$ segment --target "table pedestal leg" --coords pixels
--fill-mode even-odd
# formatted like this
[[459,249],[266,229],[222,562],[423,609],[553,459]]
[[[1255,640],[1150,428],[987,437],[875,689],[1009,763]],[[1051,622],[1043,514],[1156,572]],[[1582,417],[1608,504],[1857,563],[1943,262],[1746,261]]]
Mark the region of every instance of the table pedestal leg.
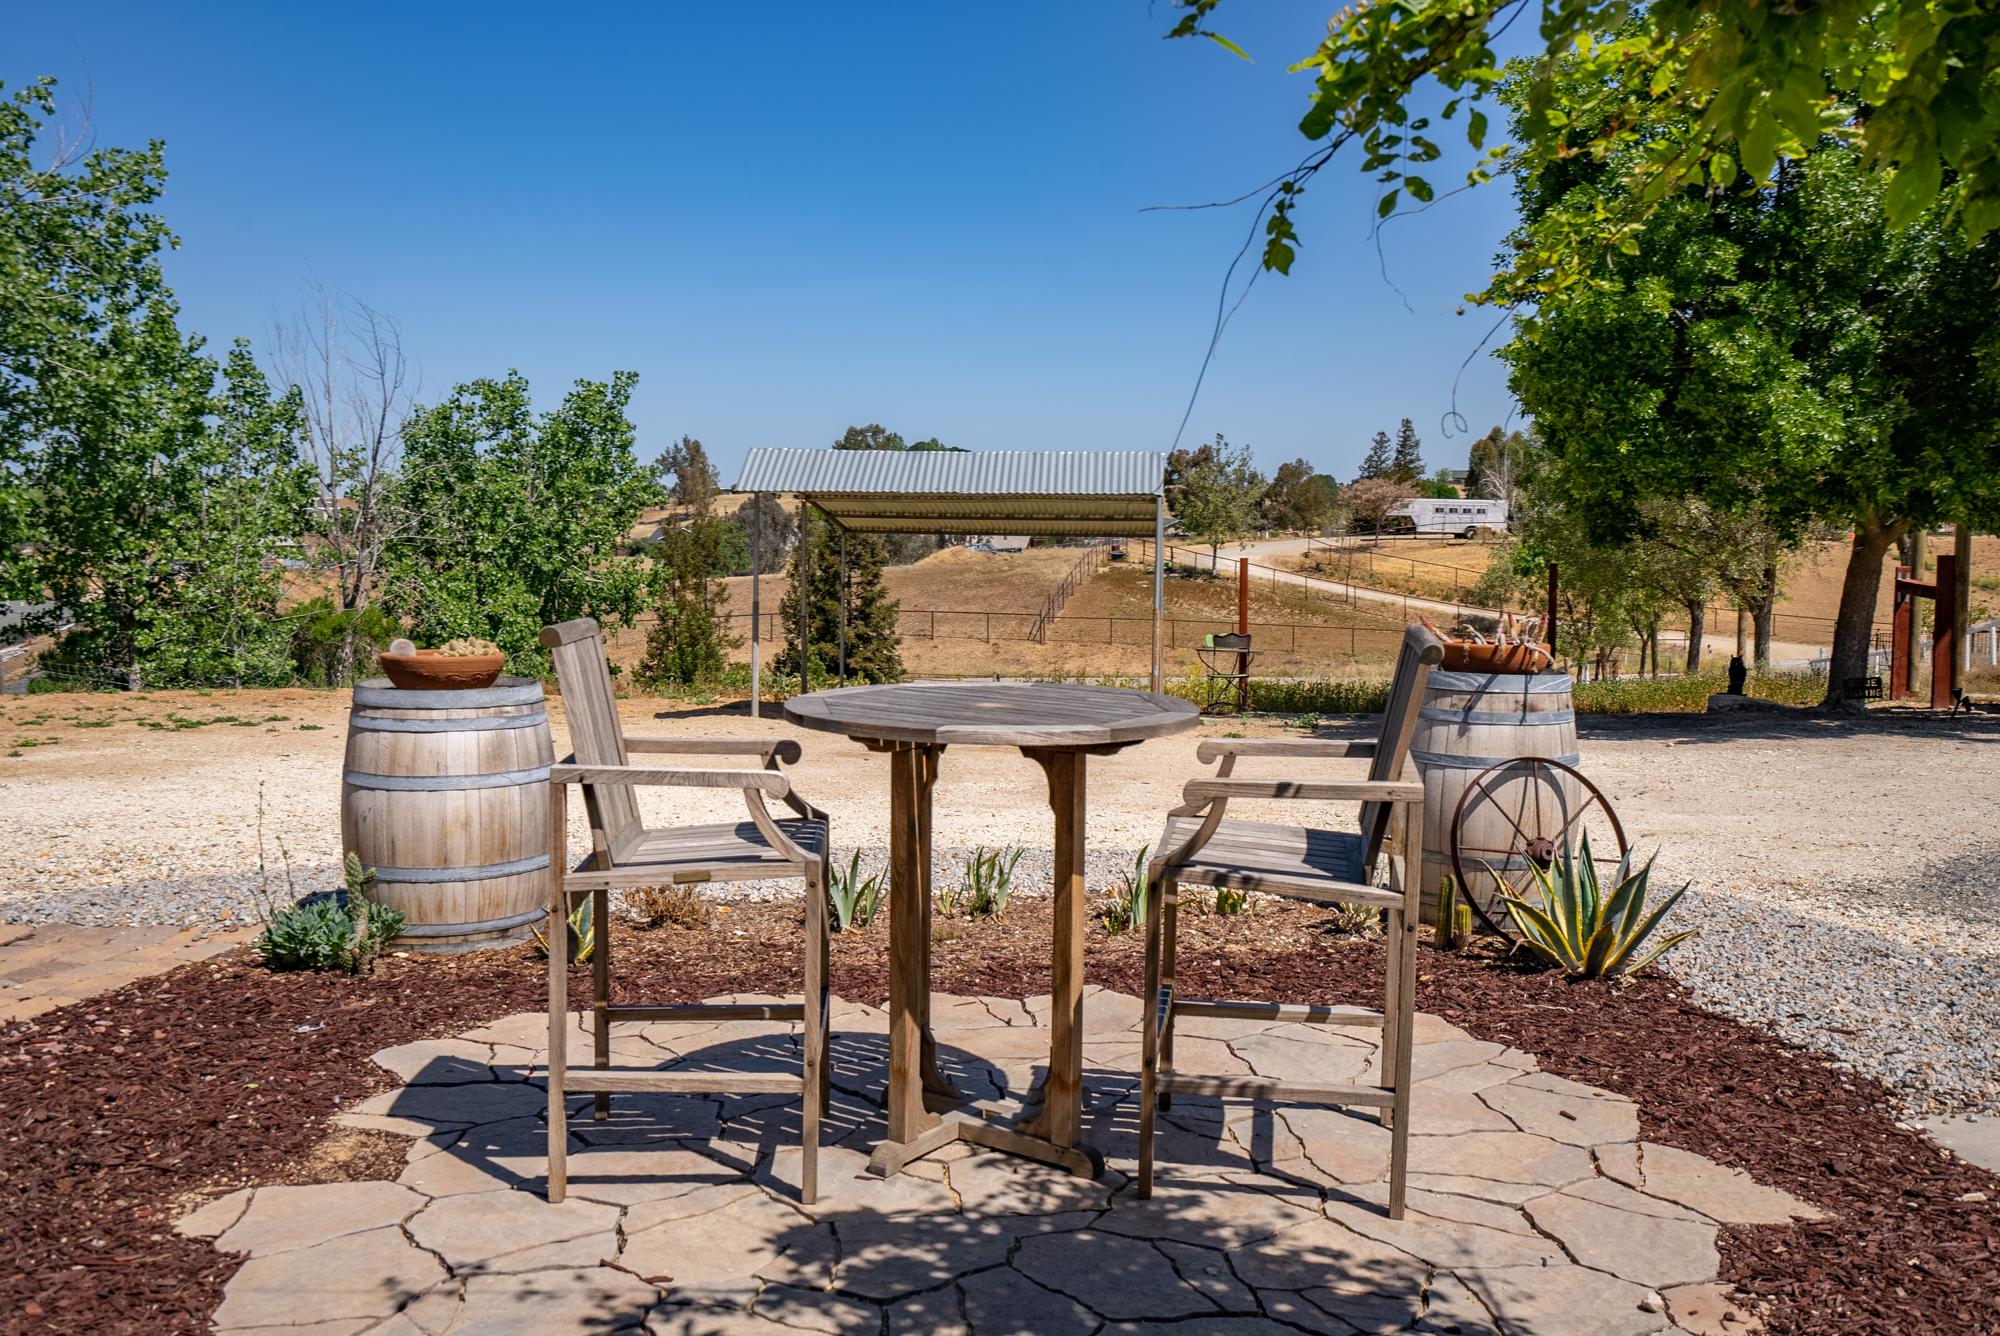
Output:
[[962,1102],[964,1096],[938,1069],[936,1045],[930,1017],[930,986],[933,927],[932,797],[937,778],[942,746],[916,747],[919,758],[917,781],[917,831],[919,844],[917,856],[923,910],[921,1018],[920,1027],[921,1058],[919,1066],[927,1108],[939,1113]]
[[1019,1129],[1066,1149],[1079,1146],[1082,1120],[1083,954],[1085,911],[1084,859],[1086,798],[1084,753],[1072,750],[1024,749],[1046,772],[1054,818],[1054,943],[1052,978],[1050,1059],[1039,1112]]
[[889,1143],[909,1143],[938,1122],[924,1106],[922,1071],[928,1037],[929,896],[919,860],[924,846],[925,748],[900,745],[890,751],[890,949],[889,1064],[887,1128]]

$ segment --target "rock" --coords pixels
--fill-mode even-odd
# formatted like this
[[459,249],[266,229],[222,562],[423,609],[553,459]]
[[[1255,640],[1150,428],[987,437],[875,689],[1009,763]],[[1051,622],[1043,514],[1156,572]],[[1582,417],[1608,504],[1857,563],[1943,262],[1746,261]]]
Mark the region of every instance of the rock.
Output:
[[375,1181],[304,1186],[276,1186],[257,1189],[236,1222],[218,1236],[216,1246],[220,1251],[250,1253],[253,1257],[313,1247],[339,1237],[399,1225],[428,1204],[427,1198],[399,1184]]
[[457,1275],[589,1267],[618,1254],[618,1208],[575,1198],[555,1205],[526,1192],[504,1190],[451,1197],[433,1203],[407,1223],[408,1232],[416,1242],[440,1256]]
[[1656,1202],[1628,1188],[1599,1180],[1588,1194],[1571,1189],[1537,1198],[1523,1208],[1536,1227],[1561,1240],[1570,1254],[1581,1264],[1652,1288],[1713,1280],[1719,1266],[1715,1224],[1697,1217],[1672,1218],[1648,1210]]
[[307,1313],[322,1321],[349,1318],[386,1318],[446,1276],[436,1259],[410,1242],[398,1227],[388,1226],[328,1239],[317,1246],[252,1256],[231,1278],[213,1320],[218,1331],[261,1326],[285,1326]]

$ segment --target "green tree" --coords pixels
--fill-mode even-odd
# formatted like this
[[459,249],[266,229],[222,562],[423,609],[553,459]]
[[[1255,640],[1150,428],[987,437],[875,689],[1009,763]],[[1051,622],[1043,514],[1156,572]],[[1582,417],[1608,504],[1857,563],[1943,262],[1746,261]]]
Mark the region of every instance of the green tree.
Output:
[[700,441],[685,434],[679,442],[668,445],[657,458],[653,467],[654,475],[667,489],[673,503],[700,517],[706,517],[720,488],[717,472]]
[[[1850,528],[1854,536],[1835,633],[1827,703],[1837,704],[1846,680],[1864,674],[1883,556],[1909,527],[1954,520],[1989,526],[2000,512],[2000,243],[1968,244],[1948,217],[1957,200],[1949,191],[1915,227],[1891,227],[1884,180],[1854,151],[1829,142],[1804,160],[1785,162],[1767,185],[1742,176],[1725,192],[1686,191],[1662,203],[1651,219],[1646,250],[1605,263],[1590,283],[1565,288],[1522,317],[1502,356],[1512,365],[1511,385],[1563,467],[1564,485],[1607,544],[1646,530],[1646,498],[1694,499],[1724,515],[1758,515],[1784,545],[1814,522]],[[1522,184],[1524,227],[1534,227],[1548,211],[1590,209],[1604,192],[1620,190],[1624,164],[1615,156],[1605,163],[1573,162]],[[1746,597],[1769,607],[1775,563],[1761,566]]]
[[1405,417],[1400,423],[1395,442],[1391,464],[1386,476],[1394,481],[1414,485],[1425,475],[1421,452],[1421,443],[1415,432],[1411,419]]
[[889,431],[878,423],[873,423],[863,426],[850,426],[834,444],[832,448],[839,450],[883,450],[902,451],[907,449],[904,439],[897,433]]
[[652,690],[698,687],[714,682],[726,670],[728,652],[741,642],[727,631],[721,588],[715,577],[725,568],[727,525],[702,512],[685,524],[671,525],[653,556],[660,573],[655,625],[649,630],[645,655],[635,675],[641,685]]
[[[776,498],[761,493],[752,496],[735,512],[730,521],[740,536],[727,539],[725,549],[732,557],[740,551],[740,560],[732,560],[726,570],[731,574],[751,574],[753,549],[757,574],[768,574],[784,568],[787,552],[797,533],[797,522]],[[756,542],[751,541],[751,528],[757,526]]]
[[1300,458],[1280,466],[1275,472],[1262,500],[1265,519],[1270,527],[1289,530],[1316,531],[1326,527],[1336,510],[1337,499],[1329,478],[1316,472],[1307,460]]
[[[44,606],[25,620],[30,631],[77,622],[48,662],[85,677],[129,686],[288,679],[268,624],[274,614],[275,576],[266,569],[280,537],[296,533],[297,481],[287,457],[297,402],[273,400],[243,348],[233,351],[220,389],[216,363],[177,326],[178,309],[160,271],[159,254],[176,243],[162,219],[148,210],[164,188],[163,147],[83,149],[59,129],[45,135],[55,114],[55,80],[43,79],[0,100],[0,595]],[[55,148],[42,166],[35,157],[51,141]]]
[[1413,486],[1418,496],[1437,499],[1456,498],[1461,495],[1458,486],[1452,481],[1451,470],[1441,467],[1432,477],[1419,480]]
[[1529,437],[1520,431],[1506,432],[1497,425],[1472,445],[1469,452],[1465,490],[1468,497],[1507,501],[1511,506],[1516,500],[1516,482],[1523,462],[1532,447]]
[[418,410],[403,431],[405,461],[395,498],[417,521],[388,551],[386,602],[410,622],[413,636],[432,643],[470,634],[491,639],[510,655],[514,670],[539,673],[547,664],[538,636],[543,626],[586,615],[610,626],[629,625],[659,585],[659,571],[615,552],[643,507],[658,500],[658,490],[633,453],[634,429],[626,413],[637,375],[617,371],[608,382],[580,380],[557,408],[536,417],[531,408],[528,382],[516,371],[499,380],[484,379],[460,386],[439,405]]
[[310,476],[298,457],[303,425],[296,392],[274,398],[247,342],[239,340],[229,353],[208,429],[192,442],[192,492],[164,515],[154,533],[156,569],[161,561],[178,576],[162,594],[139,639],[144,680],[156,687],[226,684],[234,687],[287,685],[294,679],[290,633],[277,612],[282,589],[281,554],[299,551],[296,539],[310,492]]
[[[1437,190],[1425,173],[1444,156],[1438,140],[1462,111],[1464,136],[1478,156],[1465,181],[1475,187],[1503,169],[1531,176],[1568,161],[1621,158],[1622,171],[1596,208],[1554,211],[1523,232],[1490,294],[1507,300],[1572,286],[1598,270],[1607,251],[1634,246],[1659,204],[1691,186],[1729,187],[1741,171],[1763,184],[1779,161],[1802,159],[1828,134],[1844,137],[1887,183],[1875,215],[1886,226],[1909,226],[1947,194],[1949,208],[1935,220],[1975,241],[2000,223],[2000,9],[1985,3],[1945,4],[1919,0],[1826,0],[1808,5],[1716,4],[1709,0],[1540,0],[1410,0],[1348,7],[1333,18],[1319,47],[1297,65],[1316,77],[1300,132],[1322,146],[1277,179],[1268,192],[1264,267],[1287,273],[1299,243],[1293,213],[1306,184],[1349,142],[1359,141],[1359,169],[1388,184],[1377,211],[1388,216],[1404,196],[1427,205]],[[1521,70],[1504,72],[1492,44],[1525,13],[1536,15],[1543,47]],[[1240,55],[1242,50],[1205,25],[1222,0],[1183,0],[1173,37],[1208,36]],[[1489,144],[1487,105],[1511,85],[1520,89],[1512,144]],[[1444,96],[1436,119],[1412,112],[1413,92],[1432,83]],[[1585,77],[1565,86],[1571,68]]]
[[1247,445],[1232,447],[1219,432],[1208,458],[1196,464],[1186,475],[1180,494],[1174,499],[1174,517],[1189,535],[1211,546],[1212,567],[1219,564],[1219,547],[1224,538],[1250,530],[1258,516],[1258,506],[1266,486],[1265,480],[1254,468]]
[[822,679],[835,673],[841,661],[843,604],[845,608],[845,665],[849,680],[873,683],[898,681],[902,676],[896,602],[889,597],[883,578],[884,556],[881,544],[872,535],[849,535],[844,589],[840,569],[840,537],[823,515],[807,512],[800,544],[794,547],[790,563],[790,584],[781,605],[783,647],[773,663],[779,673],[798,675],[799,595],[803,550],[810,549],[807,578],[810,595],[808,650],[811,678]]
[[[838,450],[868,450],[962,452],[956,448],[945,446],[934,438],[908,447],[899,434],[888,431],[878,423],[865,426],[850,426],[831,448]],[[943,541],[941,535],[923,534],[887,534],[868,539],[888,565],[907,565],[923,559],[939,550]]]
[[1378,431],[1371,440],[1370,446],[1359,467],[1358,478],[1367,479],[1391,478],[1394,466],[1390,436],[1386,431]]

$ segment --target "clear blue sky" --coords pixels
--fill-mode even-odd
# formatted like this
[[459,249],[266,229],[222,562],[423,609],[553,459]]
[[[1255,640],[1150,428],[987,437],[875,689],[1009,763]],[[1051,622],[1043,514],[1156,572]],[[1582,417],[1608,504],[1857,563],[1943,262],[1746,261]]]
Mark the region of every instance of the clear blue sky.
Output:
[[[1174,435],[1209,336],[1221,275],[1251,222],[1248,211],[1141,213],[1142,207],[1232,197],[1299,157],[1308,78],[1285,67],[1314,46],[1335,1],[1235,0],[1219,25],[1256,57],[1247,65],[1205,41],[1160,41],[1176,14],[1164,0],[971,4],[321,5],[108,3],[13,5],[0,70],[9,87],[45,72],[88,94],[98,143],[166,142],[171,179],[162,209],[184,244],[168,265],[188,329],[260,340],[313,274],[398,317],[431,399],[459,381],[519,367],[547,405],[574,379],[635,369],[642,452],[686,431],[705,440],[729,483],[746,447],[827,445],[851,422],[974,448],[1166,448]],[[1385,230],[1386,282],[1368,231],[1376,189],[1348,160],[1323,173],[1301,208],[1305,244],[1290,278],[1265,275],[1227,332],[1186,436],[1249,442],[1264,469],[1301,454],[1346,480],[1374,431],[1413,417],[1430,465],[1462,465],[1469,437],[1442,430],[1460,367],[1495,319],[1481,308],[1458,316],[1513,216],[1503,188],[1472,191]],[[1458,382],[1457,402],[1475,436],[1510,413],[1503,368],[1481,353]]]

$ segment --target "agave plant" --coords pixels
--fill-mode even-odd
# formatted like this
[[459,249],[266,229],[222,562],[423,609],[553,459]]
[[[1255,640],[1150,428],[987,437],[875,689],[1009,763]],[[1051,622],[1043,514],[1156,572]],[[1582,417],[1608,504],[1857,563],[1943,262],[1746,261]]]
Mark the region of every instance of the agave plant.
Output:
[[883,873],[877,872],[864,880],[859,877],[859,852],[855,851],[844,874],[836,865],[832,868],[828,880],[828,890],[834,911],[834,928],[838,933],[869,926],[875,918],[883,898],[884,888]]
[[1605,894],[1586,832],[1579,855],[1566,844],[1560,859],[1545,866],[1530,860],[1540,904],[1518,898],[1496,872],[1497,888],[1526,947],[1576,977],[1596,979],[1633,973],[1695,933],[1692,929],[1669,934],[1641,952],[1657,926],[1688,888],[1686,884],[1648,915],[1647,892],[1653,859],[1634,872],[1629,852],[1617,865],[1609,895]]

